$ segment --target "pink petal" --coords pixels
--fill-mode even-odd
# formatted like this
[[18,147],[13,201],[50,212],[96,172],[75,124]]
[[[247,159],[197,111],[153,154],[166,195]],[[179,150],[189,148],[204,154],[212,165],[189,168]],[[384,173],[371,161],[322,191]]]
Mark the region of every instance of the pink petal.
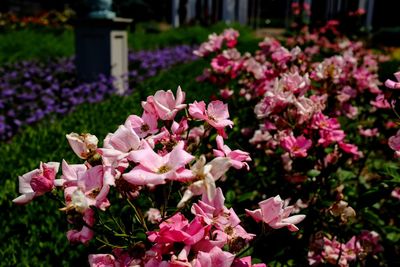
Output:
[[256,222],[259,222],[263,220],[262,213],[261,214],[261,209],[257,209],[253,211],[245,209],[247,215],[251,216]]
[[31,192],[33,193],[26,193],[12,200],[13,203],[21,205],[29,203],[35,196],[35,192]]
[[157,172],[160,167],[164,165],[164,161],[163,158],[156,153],[149,147],[146,148],[141,150],[139,150],[130,152],[128,159],[129,159],[137,163],[139,163],[143,166],[154,172]]
[[283,206],[283,202],[280,197],[279,194],[278,196],[269,198],[269,199],[260,202],[259,205],[261,209],[263,221],[267,223],[267,224],[279,215],[281,210]]
[[185,166],[188,163],[194,159],[194,158],[195,157],[188,153],[182,148],[184,148],[184,144],[181,140],[174,148],[170,153],[169,155],[168,166],[173,169],[177,169],[177,168]]
[[123,178],[129,182],[130,183],[136,185],[148,185],[150,184],[155,185],[164,184],[165,182],[165,174],[159,174],[152,172],[150,172],[146,170],[139,166],[138,166],[129,172],[130,173],[123,174]]
[[193,102],[195,103],[189,104],[189,113],[192,117],[197,119],[204,120],[206,117],[205,113],[206,107],[205,102],[203,101],[199,102],[195,101]]

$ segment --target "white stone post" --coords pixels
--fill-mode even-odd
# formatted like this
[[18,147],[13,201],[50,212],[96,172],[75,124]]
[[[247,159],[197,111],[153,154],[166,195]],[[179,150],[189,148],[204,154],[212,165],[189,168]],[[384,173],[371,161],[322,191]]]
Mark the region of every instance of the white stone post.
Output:
[[78,76],[81,80],[89,82],[98,80],[99,75],[103,74],[107,76],[112,76],[115,78],[114,85],[117,89],[117,94],[122,94],[126,91],[126,87],[128,70],[128,36],[126,30],[133,19],[117,18],[111,19],[85,19],[77,21],[75,25],[75,50],[76,56],[75,60]]
[[374,0],[369,0],[368,3],[368,7],[366,11],[367,11],[366,22],[366,27],[367,31],[371,31],[372,29],[372,23],[374,7]]
[[172,25],[175,29],[176,28],[180,26],[179,17],[179,11],[178,13],[179,8],[179,4],[180,0],[172,0]]
[[246,25],[248,21],[248,0],[238,0],[238,22],[243,25]]
[[196,15],[196,0],[188,0],[187,5],[187,14],[186,21],[189,22],[194,19],[195,19]]
[[234,21],[235,19],[235,0],[223,0],[222,6],[223,10],[222,14],[222,18],[226,23],[230,23]]

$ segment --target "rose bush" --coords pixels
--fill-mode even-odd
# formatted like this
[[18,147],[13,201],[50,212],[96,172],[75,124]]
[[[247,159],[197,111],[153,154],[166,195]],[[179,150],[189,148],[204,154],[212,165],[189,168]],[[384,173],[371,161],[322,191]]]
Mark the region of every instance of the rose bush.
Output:
[[[397,240],[396,227],[397,215],[387,211],[397,202],[391,195],[397,196],[398,175],[391,171],[393,158],[387,145],[389,136],[393,134],[393,117],[387,91],[379,80],[378,69],[380,62],[386,61],[387,57],[366,48],[362,42],[352,41],[337,31],[338,21],[329,21],[326,26],[310,31],[306,27],[301,29],[300,33],[283,41],[268,37],[259,43],[259,49],[253,53],[238,51],[233,44],[241,41],[227,42],[227,33],[238,38],[238,33],[232,34],[232,29],[213,35],[193,53],[208,60],[210,66],[197,79],[201,81],[214,84],[220,98],[228,101],[240,131],[234,131],[227,140],[235,140],[250,153],[254,163],[250,176],[239,183],[240,176],[226,182],[236,186],[227,190],[229,194],[242,195],[233,201],[235,207],[243,207],[253,202],[257,195],[267,190],[295,200],[295,209],[307,214],[301,238],[292,241],[293,246],[308,247],[308,265],[335,264],[346,267],[356,262],[375,264],[391,261],[398,251],[398,246],[384,258],[378,236],[385,238],[382,242],[390,246]],[[304,252],[295,252],[290,248],[283,252],[271,245],[275,240],[267,236],[263,241],[254,246],[259,249],[253,254],[259,255],[264,251],[269,251],[271,255],[262,257],[267,262],[294,262],[302,265],[306,264]],[[268,204],[261,201],[259,209],[250,214],[257,220],[261,221],[262,207]],[[389,139],[390,148],[398,151],[397,135]],[[398,82],[388,80],[385,85],[396,90]],[[359,241],[367,230],[370,240],[363,242]],[[243,195],[243,190],[254,192]],[[277,260],[280,254],[284,260]],[[387,233],[393,233],[388,239]]]
[[[142,104],[144,110],[142,116],[132,115],[113,133],[109,133],[103,141],[103,147],[98,147],[98,140],[94,135],[70,133],[66,136],[71,148],[81,160],[86,160],[81,164],[72,164],[62,161],[60,178],[56,179],[60,163],[41,163],[40,168],[21,176],[19,190],[22,195],[12,201],[17,204],[25,204],[46,193],[60,200],[65,206],[61,208],[72,228],[66,233],[70,243],[87,243],[93,239],[110,250],[108,254],[93,254],[89,256],[90,266],[130,266],[134,265],[149,266],[266,266],[262,264],[254,264],[247,254],[255,235],[246,231],[241,225],[241,220],[233,208],[226,207],[224,193],[216,181],[226,179],[230,167],[247,170],[251,159],[248,153],[237,149],[232,151],[223,141],[226,126],[232,127],[227,106],[218,100],[210,102],[206,111],[205,103],[196,101],[187,107],[184,93],[179,86],[175,95],[170,91],[157,91],[154,96],[149,96]],[[279,228],[287,227],[291,231],[298,231],[296,225],[304,219],[304,215],[289,216],[295,209],[277,196],[260,203],[261,210],[245,211],[257,221],[263,221],[258,237]],[[116,218],[109,210],[115,204],[122,216]],[[213,150],[212,139],[217,139],[218,146]]]

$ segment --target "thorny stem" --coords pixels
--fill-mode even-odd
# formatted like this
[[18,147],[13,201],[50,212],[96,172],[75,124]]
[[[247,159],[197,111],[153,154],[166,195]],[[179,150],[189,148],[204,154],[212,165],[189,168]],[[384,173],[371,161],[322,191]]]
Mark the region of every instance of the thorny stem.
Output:
[[96,237],[96,240],[102,243],[107,246],[114,248],[119,248],[123,249],[128,247],[126,246],[122,246],[114,245],[110,243],[107,241],[103,240],[98,237]]
[[[164,201],[162,209],[162,218],[164,218],[166,214],[166,208],[168,205],[168,203],[172,189],[173,182],[172,180],[169,184],[167,195]],[[165,191],[164,192],[165,194]]]
[[[339,264],[341,256],[342,256],[342,246],[340,246],[340,249],[338,257],[336,262],[336,266],[341,266]],[[335,237],[334,238],[335,240]]]
[[128,199],[127,200],[129,204],[133,209],[135,213],[136,217],[140,223],[144,228],[147,232],[148,230],[148,228],[143,216],[142,211],[141,213],[140,209],[136,208],[134,204]]
[[117,221],[109,209],[107,209],[107,211],[110,215],[113,221],[121,231],[121,232],[125,234],[125,231],[122,227]]

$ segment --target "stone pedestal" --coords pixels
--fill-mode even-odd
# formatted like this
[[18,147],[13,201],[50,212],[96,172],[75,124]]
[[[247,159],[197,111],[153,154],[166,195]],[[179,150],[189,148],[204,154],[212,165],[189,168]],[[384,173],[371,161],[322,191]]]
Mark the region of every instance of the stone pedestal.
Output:
[[84,81],[93,81],[97,80],[99,75],[103,74],[107,76],[113,76],[115,80],[114,84],[119,94],[124,94],[126,87],[128,68],[128,41],[127,28],[133,19],[119,18],[112,19],[83,19],[75,22],[75,43],[76,65],[79,78]]

